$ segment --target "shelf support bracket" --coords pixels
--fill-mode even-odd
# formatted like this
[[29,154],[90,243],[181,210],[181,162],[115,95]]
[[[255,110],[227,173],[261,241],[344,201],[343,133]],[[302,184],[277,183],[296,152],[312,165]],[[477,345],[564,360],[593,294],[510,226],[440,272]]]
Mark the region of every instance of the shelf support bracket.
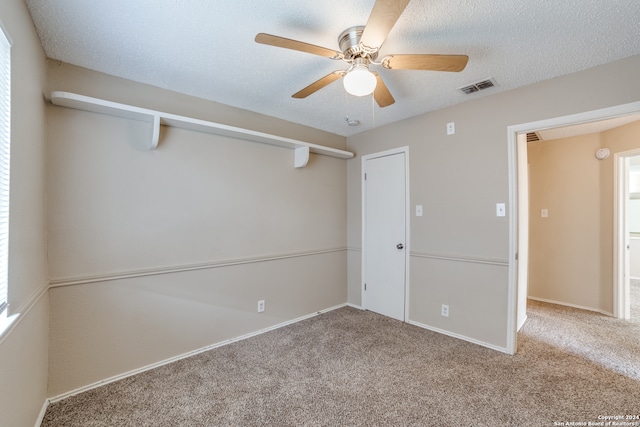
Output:
[[302,168],[306,166],[308,162],[310,150],[308,146],[301,146],[294,149],[294,168]]
[[151,141],[150,150],[154,150],[157,149],[159,141],[160,131],[161,120],[159,115],[154,115],[153,117],[153,121],[152,125],[153,127],[152,132],[152,136]]

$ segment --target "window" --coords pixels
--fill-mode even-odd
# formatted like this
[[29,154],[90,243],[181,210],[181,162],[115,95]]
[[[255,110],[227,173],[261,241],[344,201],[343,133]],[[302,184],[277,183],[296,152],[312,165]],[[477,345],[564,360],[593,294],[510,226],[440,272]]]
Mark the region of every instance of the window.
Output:
[[8,271],[9,227],[9,195],[10,173],[10,143],[11,107],[10,96],[11,92],[10,75],[10,43],[0,25],[0,315],[6,309],[7,305]]

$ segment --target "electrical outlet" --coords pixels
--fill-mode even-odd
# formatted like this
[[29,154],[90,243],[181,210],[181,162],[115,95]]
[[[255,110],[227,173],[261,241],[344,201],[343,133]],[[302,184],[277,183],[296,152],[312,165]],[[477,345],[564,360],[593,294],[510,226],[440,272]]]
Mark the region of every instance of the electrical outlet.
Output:
[[445,317],[449,317],[449,306],[445,304],[442,304],[441,309],[441,316]]
[[264,312],[265,310],[265,300],[259,300],[257,305],[257,309],[258,313]]

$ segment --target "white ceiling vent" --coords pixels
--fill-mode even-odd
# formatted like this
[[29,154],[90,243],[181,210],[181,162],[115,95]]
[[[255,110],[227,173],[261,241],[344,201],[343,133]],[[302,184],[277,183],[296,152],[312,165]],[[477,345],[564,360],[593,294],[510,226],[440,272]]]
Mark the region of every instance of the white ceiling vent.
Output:
[[526,134],[526,139],[528,143],[540,141],[541,139],[538,133],[536,132],[530,132]]
[[492,87],[497,86],[497,84],[493,78],[489,78],[484,80],[473,83],[469,85],[458,88],[458,89],[465,94],[470,94],[485,89]]

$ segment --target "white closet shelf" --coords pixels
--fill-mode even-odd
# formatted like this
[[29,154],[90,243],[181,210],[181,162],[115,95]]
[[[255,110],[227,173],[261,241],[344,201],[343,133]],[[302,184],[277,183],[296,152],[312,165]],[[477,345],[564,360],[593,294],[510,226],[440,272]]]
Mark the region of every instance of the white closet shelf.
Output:
[[51,102],[55,105],[130,119],[148,122],[152,124],[153,128],[151,139],[150,149],[156,149],[159,141],[160,131],[160,125],[170,126],[190,130],[225,136],[294,149],[294,167],[298,168],[306,166],[309,158],[309,153],[324,155],[344,159],[354,158],[354,153],[333,148],[269,134],[207,121],[123,104],[63,91],[53,91],[50,96]]

